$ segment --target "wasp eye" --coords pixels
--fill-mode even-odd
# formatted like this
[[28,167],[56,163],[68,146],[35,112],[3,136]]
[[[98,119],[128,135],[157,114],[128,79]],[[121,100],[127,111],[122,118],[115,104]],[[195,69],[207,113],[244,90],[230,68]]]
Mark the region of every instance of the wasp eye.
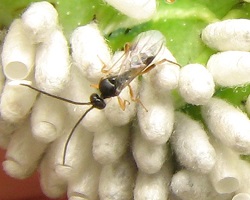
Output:
[[116,75],[115,77],[106,78],[100,81],[99,85],[99,89],[101,93],[101,97],[105,99],[106,98],[108,98],[116,96],[116,77],[117,79]]

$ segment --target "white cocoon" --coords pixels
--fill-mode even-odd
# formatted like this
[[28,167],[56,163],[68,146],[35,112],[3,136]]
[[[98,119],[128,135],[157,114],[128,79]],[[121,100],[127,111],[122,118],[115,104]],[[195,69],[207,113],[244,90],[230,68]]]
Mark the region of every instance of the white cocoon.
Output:
[[239,193],[235,195],[232,199],[233,200],[250,200],[250,194],[248,193]]
[[250,198],[250,165],[247,161],[240,160],[242,161],[238,161],[239,168],[241,173],[240,185],[238,190],[235,193],[235,195],[232,200],[249,200]]
[[203,65],[197,64],[190,64],[181,68],[180,72],[179,87],[179,91],[181,95],[187,103],[193,104],[196,105],[202,105],[208,102],[208,101],[212,96],[214,94],[215,86],[212,75],[211,74]]
[[47,150],[45,155],[43,159],[42,160],[40,167],[40,182],[41,188],[44,194],[49,197],[52,198],[58,198],[62,196],[67,190],[67,185],[66,180],[59,176],[55,171],[55,162],[57,155],[58,139],[57,141],[51,144]]
[[229,104],[223,100],[216,98],[212,98],[206,105],[202,106],[202,115],[209,129],[215,138],[219,139],[222,143],[240,153],[246,154],[250,154],[250,121],[246,115],[243,112]]
[[[56,147],[59,149],[58,153],[60,153],[56,161],[57,165],[55,170],[60,176],[68,180],[73,179],[79,175],[77,170],[84,169],[88,166],[90,159],[92,151],[92,149],[93,135],[85,130],[84,128],[80,126],[76,128],[72,136],[69,141],[67,148],[67,150],[65,145],[73,126],[75,125],[75,123],[71,121],[65,130],[66,134],[65,134],[61,137],[60,138],[60,147]],[[63,163],[63,155],[65,150],[65,163]]]
[[216,155],[215,151],[213,147],[209,142],[208,137],[201,124],[184,114],[177,112],[175,116],[176,116],[175,126],[175,130],[171,136],[171,147],[173,148],[177,158],[180,164],[184,166],[188,169],[196,171],[202,173],[206,173],[210,172],[214,165],[216,161]]
[[128,146],[129,136],[129,126],[118,127],[114,127],[110,126],[110,128],[104,129],[102,129],[99,125],[99,131],[94,133],[93,151],[93,155],[94,157],[99,163],[104,164],[108,164],[117,161],[126,151]]
[[136,167],[133,160],[131,155],[127,153],[120,159],[115,163],[106,165],[103,166],[101,172],[99,184],[99,196],[101,200],[116,200],[121,199],[132,200],[133,198],[133,192],[136,175]]
[[230,149],[226,147],[222,144],[215,141],[214,140],[213,145],[216,151],[217,156],[217,160],[214,167],[210,173],[210,179],[213,186],[217,192],[221,194],[235,192],[238,188],[239,190],[241,176],[240,175],[240,170],[241,170],[238,164],[240,160],[239,156],[234,152]]
[[[112,126],[108,120],[107,119],[103,111],[101,110],[96,109],[92,109],[82,121],[81,125],[82,125],[90,132],[97,132],[104,131],[108,130]],[[101,131],[100,129],[101,127]]]
[[40,160],[47,146],[47,144],[37,141],[32,135],[29,119],[29,117],[23,125],[19,129],[15,131],[8,146],[7,152],[6,155],[6,159],[3,163],[3,167],[7,174],[15,178],[22,179],[29,177],[35,171],[38,166]]
[[73,33],[70,40],[72,49],[72,56],[76,66],[80,69],[82,74],[89,80],[97,84],[100,79],[103,75],[101,71],[103,67],[109,63],[111,59],[111,53],[109,48],[96,23],[92,22],[92,23],[76,28]]
[[134,18],[138,20],[144,20],[142,21],[148,20],[152,17],[156,10],[156,1],[154,0],[125,0],[121,1],[117,0],[104,0],[108,3],[114,7],[121,12],[130,17]]
[[2,59],[3,69],[4,73],[7,78],[12,80],[17,79],[24,79],[28,77],[28,76],[31,72],[34,65],[35,53],[35,47],[32,43],[24,30],[23,24],[21,20],[17,19],[12,22],[12,23],[6,36],[5,39],[2,52]]
[[98,198],[98,190],[99,180],[101,169],[100,164],[93,160],[89,160],[86,164],[86,168],[82,170],[83,169],[78,170],[80,169],[75,168],[77,176],[72,179],[69,181],[68,190],[68,199],[71,200],[97,200]]
[[38,87],[43,90],[50,93],[59,93],[65,86],[69,80],[70,68],[68,47],[66,39],[63,34],[61,30],[56,29],[47,39],[44,43],[40,44],[38,48],[37,47],[36,60],[35,76],[36,82]]
[[38,99],[35,103],[33,108],[32,111],[31,118],[32,132],[34,137],[39,140],[48,143],[53,141],[62,134],[66,117],[66,109],[62,102],[62,101],[46,96],[41,94]]
[[208,178],[208,176],[194,172],[186,170],[182,170],[178,172],[172,177],[172,179],[170,187],[173,193],[178,197],[183,200],[228,200],[233,195],[231,194],[219,194],[215,191]]
[[10,123],[10,122],[5,120],[0,117],[0,148],[7,149],[7,148],[12,136],[12,134],[16,128],[15,124]]
[[249,41],[250,33],[250,20],[248,19],[228,19],[230,20],[226,20],[209,24],[202,32],[202,39],[204,43],[210,47],[219,51],[227,51],[231,50],[246,51],[250,51],[250,39]]
[[6,82],[1,98],[1,102],[0,106],[2,118],[11,122],[17,122],[25,118],[30,111],[36,99],[37,93],[37,92],[32,90],[29,88],[19,85],[10,85],[11,82]]
[[168,62],[167,60],[174,62],[176,62],[176,60],[173,56],[171,52],[164,46],[163,45],[161,52],[159,52],[155,59],[157,64],[157,62],[159,62],[164,61],[162,60],[167,59],[166,61],[161,64],[156,65],[154,69],[149,73],[151,78],[152,83],[154,87],[156,90],[167,91],[177,88],[179,81],[179,76],[180,68],[178,65]]
[[152,174],[147,174],[143,172],[139,171],[137,176],[136,183],[134,191],[134,200],[164,200],[168,199],[169,190],[169,186],[171,179],[173,171],[172,167],[171,162],[166,162],[159,172]]
[[235,86],[239,85],[248,84],[250,81],[249,72],[250,74],[250,68],[249,64],[250,60],[250,52],[234,51],[225,51],[227,52],[222,52],[212,55],[209,59],[207,64],[207,68],[210,72],[212,75],[216,84],[227,87]]
[[56,29],[58,22],[58,14],[56,10],[53,6],[53,5],[46,1],[44,1],[40,2],[32,3],[28,9],[23,13],[21,17],[25,26],[26,32],[31,35],[30,36],[34,43],[46,42],[48,36]]
[[5,149],[7,149],[9,143],[11,139],[12,135],[11,133],[0,132],[0,148]]
[[135,126],[133,130],[133,137],[132,150],[134,158],[138,168],[143,172],[148,174],[152,174],[157,172],[160,170],[166,159],[168,151],[168,145],[166,144],[159,145],[155,144],[152,142],[145,139],[141,134],[138,126]]
[[138,117],[138,121],[142,135],[148,140],[156,144],[163,144],[167,142],[172,132],[174,123],[174,108],[170,94],[171,93],[162,94],[158,94],[152,87],[151,83],[145,78],[142,84],[142,88],[140,92],[140,99],[143,105],[146,107],[147,111],[140,105],[138,107],[138,111],[137,115]]

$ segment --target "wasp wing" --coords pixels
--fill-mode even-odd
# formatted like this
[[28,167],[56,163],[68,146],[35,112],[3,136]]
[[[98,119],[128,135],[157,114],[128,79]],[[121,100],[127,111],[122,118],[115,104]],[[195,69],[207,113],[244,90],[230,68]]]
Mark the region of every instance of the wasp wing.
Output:
[[121,64],[119,72],[116,79],[116,85],[118,93],[119,93],[134,79],[140,75],[144,72],[148,70],[145,70],[152,65],[155,58],[161,51],[164,48],[162,48],[165,44],[165,38],[162,34],[162,33],[158,31],[153,30],[151,31],[144,32],[138,35],[132,43],[129,49],[126,53],[126,55],[123,59],[123,61]]

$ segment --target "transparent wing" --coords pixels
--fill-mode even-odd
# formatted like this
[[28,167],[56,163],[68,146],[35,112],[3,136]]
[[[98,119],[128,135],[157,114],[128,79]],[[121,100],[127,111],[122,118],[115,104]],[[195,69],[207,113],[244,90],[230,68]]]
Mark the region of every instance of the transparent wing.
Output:
[[160,51],[163,45],[165,45],[165,38],[160,31],[152,30],[151,31],[147,31],[140,34],[130,43],[127,43],[124,47],[124,51],[122,51],[116,52],[112,59],[110,64],[108,65],[111,67],[107,67],[107,76],[120,75],[128,71],[129,71],[133,72],[138,70],[131,70],[133,68],[138,68],[138,66],[142,70],[146,67],[145,64],[144,64],[148,57],[155,57]]
[[165,37],[158,31],[149,31],[139,34],[131,44],[126,52],[126,54],[120,67],[116,80],[117,91],[121,91],[135,78],[145,72],[148,67],[152,64],[155,58],[159,53],[162,49],[162,48],[165,44]]

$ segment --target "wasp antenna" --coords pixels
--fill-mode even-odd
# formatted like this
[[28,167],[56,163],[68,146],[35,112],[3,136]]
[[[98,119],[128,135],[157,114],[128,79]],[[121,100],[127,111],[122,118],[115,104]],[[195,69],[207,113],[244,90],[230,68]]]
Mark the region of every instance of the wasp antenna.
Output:
[[171,63],[180,67],[181,68],[182,67],[179,63],[166,59],[165,60],[170,63]]
[[31,81],[23,80],[14,80],[9,82],[8,81],[8,85],[16,86],[19,85],[23,84],[27,85],[31,85],[33,83]]
[[87,110],[86,111],[82,116],[81,116],[72,129],[66,141],[63,153],[63,164],[65,167],[66,155],[66,154],[69,142],[75,130],[80,123],[87,114],[94,108],[96,107],[92,106]]
[[19,85],[27,87],[33,90],[43,94],[50,97],[60,100],[73,104],[78,105],[92,105],[92,103],[90,102],[78,102],[74,101],[64,98],[51,94],[36,88],[28,84],[23,83],[19,83]]

